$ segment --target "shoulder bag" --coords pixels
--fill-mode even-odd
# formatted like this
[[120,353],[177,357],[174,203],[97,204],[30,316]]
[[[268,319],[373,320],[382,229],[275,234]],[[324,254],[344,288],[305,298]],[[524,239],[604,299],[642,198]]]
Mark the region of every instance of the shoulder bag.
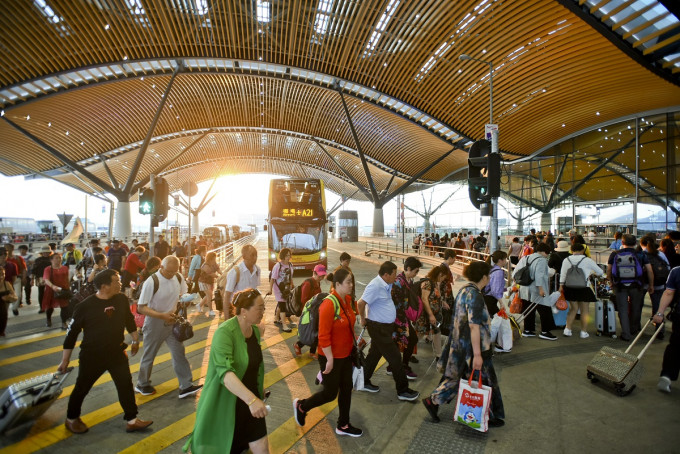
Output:
[[187,313],[185,304],[180,302],[177,310],[175,313],[176,319],[173,326],[172,331],[173,336],[180,342],[182,342],[191,338],[194,336],[193,328],[191,324],[187,319]]

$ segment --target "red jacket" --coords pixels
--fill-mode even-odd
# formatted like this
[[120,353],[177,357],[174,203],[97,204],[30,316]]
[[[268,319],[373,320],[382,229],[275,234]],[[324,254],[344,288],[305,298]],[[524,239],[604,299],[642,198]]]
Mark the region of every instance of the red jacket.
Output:
[[140,271],[145,268],[144,262],[143,264],[136,253],[132,253],[127,257],[124,268],[127,271],[133,275],[135,275]]
[[342,305],[339,309],[338,319],[336,316],[336,310],[334,302],[328,297],[322,302],[319,311],[318,353],[325,356],[322,349],[330,346],[334,358],[345,358],[350,355],[353,346],[354,328],[356,316],[352,309],[351,295],[346,296],[344,302],[334,290],[332,293]]

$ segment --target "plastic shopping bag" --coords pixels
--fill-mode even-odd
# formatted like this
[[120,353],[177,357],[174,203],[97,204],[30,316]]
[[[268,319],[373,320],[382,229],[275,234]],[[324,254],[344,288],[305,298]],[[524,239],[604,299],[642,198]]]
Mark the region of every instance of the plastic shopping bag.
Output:
[[569,304],[565,298],[564,293],[560,291],[560,296],[555,305],[558,310],[563,311],[567,310],[569,308]]
[[511,350],[513,346],[513,332],[510,320],[508,319],[500,318],[500,323],[496,341],[499,346],[507,352]]
[[497,340],[497,336],[503,319],[501,316],[500,318],[497,314],[493,316],[490,326],[490,337],[491,343],[492,343]]
[[517,314],[521,313],[522,311],[522,301],[519,294],[519,291],[517,291],[510,305],[509,309],[510,313]]
[[364,371],[363,367],[353,367],[352,380],[353,385],[353,389],[357,391],[364,389]]
[[461,378],[459,385],[454,421],[461,423],[478,431],[487,433],[492,389],[488,386],[482,385],[481,370],[479,372],[479,379],[478,383],[473,383],[472,378],[475,371],[473,370],[468,380]]

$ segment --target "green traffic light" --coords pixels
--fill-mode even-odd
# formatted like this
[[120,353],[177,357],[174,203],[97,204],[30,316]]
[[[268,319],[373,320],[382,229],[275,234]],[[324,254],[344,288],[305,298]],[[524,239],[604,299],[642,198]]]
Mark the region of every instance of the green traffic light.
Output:
[[141,210],[143,214],[151,214],[152,210],[152,204],[148,202],[144,202],[141,206]]

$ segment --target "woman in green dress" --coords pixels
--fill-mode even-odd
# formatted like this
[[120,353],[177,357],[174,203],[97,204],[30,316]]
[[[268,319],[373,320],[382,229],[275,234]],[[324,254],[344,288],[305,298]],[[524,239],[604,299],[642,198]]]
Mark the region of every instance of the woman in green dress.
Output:
[[190,446],[192,454],[239,453],[249,449],[255,454],[269,452],[265,418],[268,412],[262,399],[263,389],[264,369],[260,344],[260,332],[257,325],[261,322],[264,312],[264,300],[257,289],[246,289],[234,295],[233,303],[234,317],[221,324],[213,336],[206,379],[198,404],[194,430],[184,448],[185,452]]

